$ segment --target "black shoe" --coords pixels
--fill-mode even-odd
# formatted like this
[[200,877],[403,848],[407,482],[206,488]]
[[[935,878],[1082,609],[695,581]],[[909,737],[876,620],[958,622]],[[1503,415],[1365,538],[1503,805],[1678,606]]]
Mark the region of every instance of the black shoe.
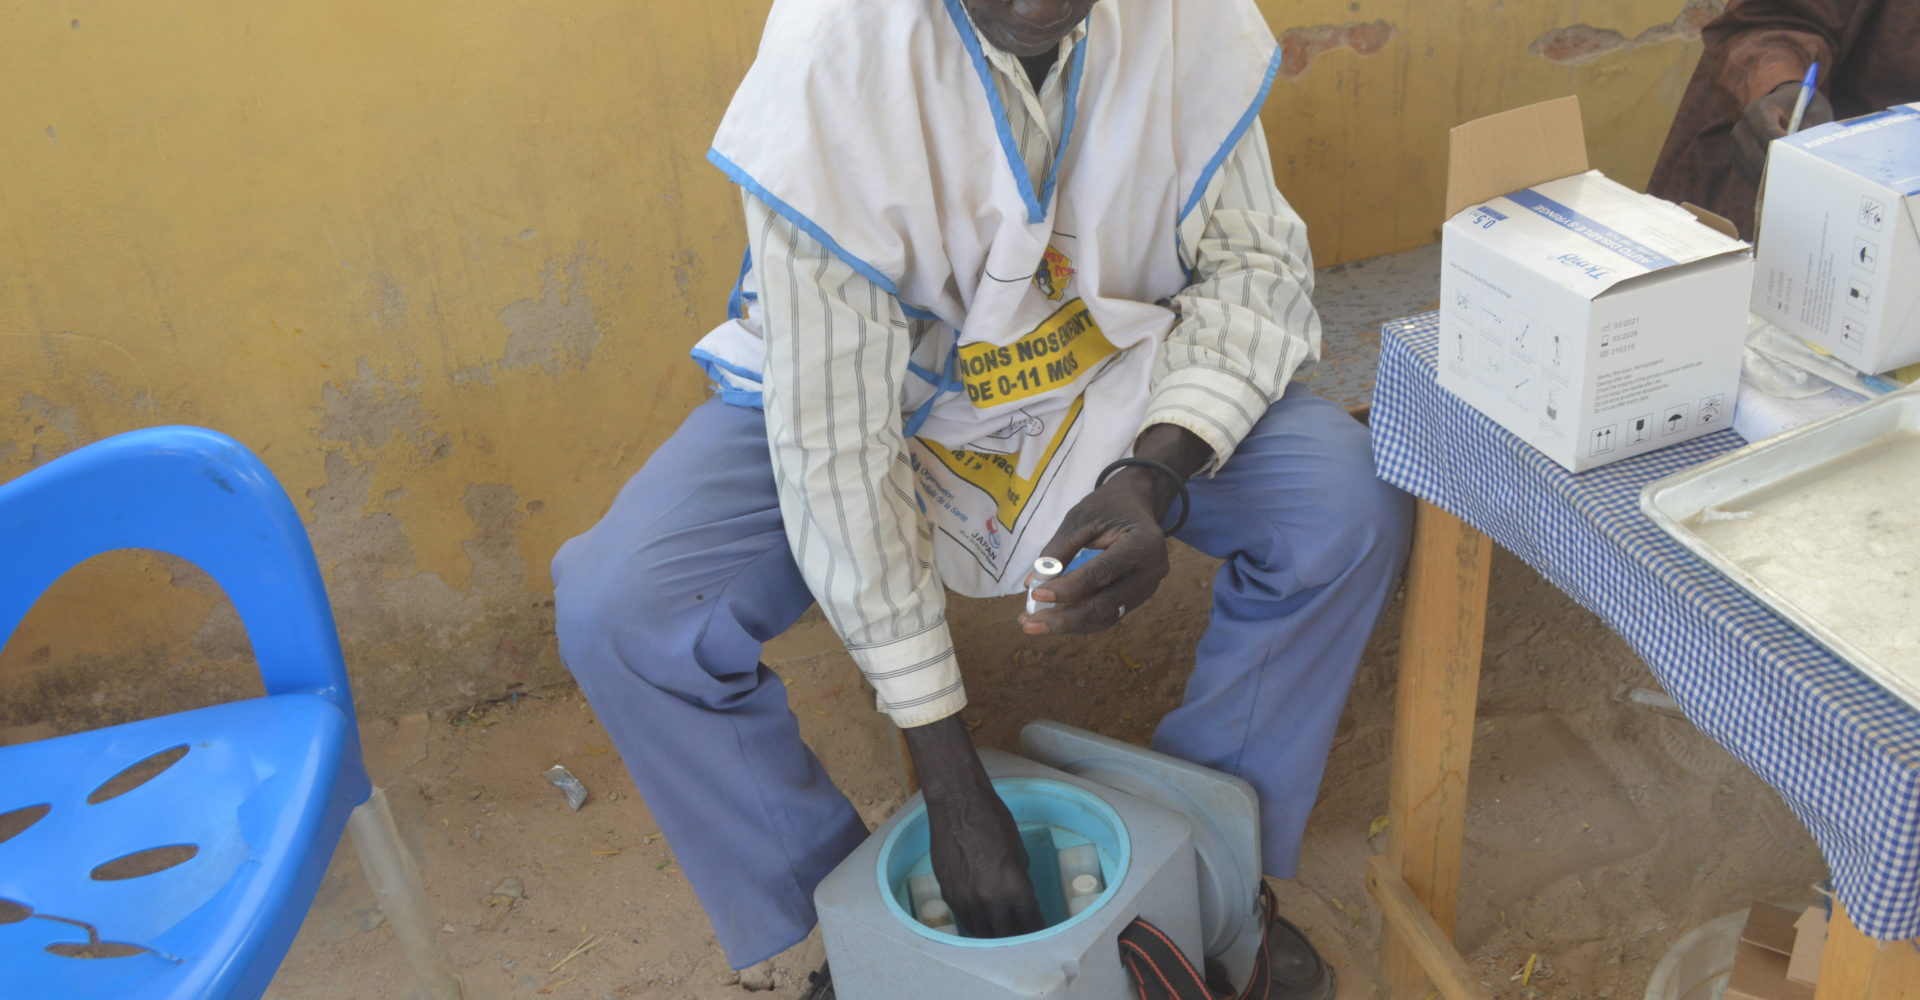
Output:
[[1325,962],[1301,930],[1289,921],[1275,914],[1270,920],[1266,945],[1272,971],[1272,989],[1269,995],[1270,1000],[1332,1000],[1337,992],[1336,976],[1332,967]]
[[[1216,963],[1209,961],[1206,966],[1206,982],[1210,991],[1223,1000],[1250,998],[1257,1000],[1333,1000],[1337,991],[1336,975],[1299,928],[1278,914],[1276,901],[1269,887],[1262,885],[1259,904],[1266,915],[1267,925],[1262,933],[1269,979],[1263,992],[1260,983],[1249,984],[1243,989],[1236,989]],[[1256,962],[1254,976],[1259,978],[1262,963]]]
[[828,966],[824,963],[819,970],[808,975],[808,985],[799,996],[799,1000],[835,1000],[835,992]]

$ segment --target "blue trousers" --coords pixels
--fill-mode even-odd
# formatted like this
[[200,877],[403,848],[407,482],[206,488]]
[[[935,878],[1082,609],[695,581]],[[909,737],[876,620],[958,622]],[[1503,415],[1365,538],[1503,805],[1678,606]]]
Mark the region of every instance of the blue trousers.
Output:
[[[599,524],[563,546],[553,562],[560,652],[608,731],[708,915],[731,964],[742,969],[796,944],[816,923],[811,894],[819,881],[863,840],[868,831],[800,737],[781,679],[759,660],[762,645],[794,623],[814,602],[789,550],[772,476],[762,414],[715,401],[700,405],[627,484]],[[1192,511],[1179,539],[1224,561],[1214,581],[1211,613],[1181,705],[1162,720],[1152,742],[1160,751],[1245,777],[1260,795],[1265,870],[1291,878],[1336,727],[1364,645],[1403,568],[1410,533],[1411,501],[1376,478],[1366,430],[1339,408],[1294,385],[1214,477],[1191,482]]]

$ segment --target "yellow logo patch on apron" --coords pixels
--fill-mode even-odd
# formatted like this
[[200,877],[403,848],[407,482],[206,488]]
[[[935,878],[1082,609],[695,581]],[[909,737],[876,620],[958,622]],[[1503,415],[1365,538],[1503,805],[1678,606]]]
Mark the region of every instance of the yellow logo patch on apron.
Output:
[[1048,246],[1041,261],[1036,270],[1034,281],[1037,288],[1050,300],[1058,301],[1062,299],[1077,272],[1071,259],[1052,246]]

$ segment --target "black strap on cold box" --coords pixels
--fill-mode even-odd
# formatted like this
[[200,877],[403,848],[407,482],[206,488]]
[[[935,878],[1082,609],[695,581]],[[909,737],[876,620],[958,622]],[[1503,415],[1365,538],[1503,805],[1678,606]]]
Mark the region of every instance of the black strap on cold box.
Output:
[[1277,913],[1277,903],[1270,889],[1263,883],[1261,887],[1261,904],[1264,917],[1261,944],[1249,981],[1240,992],[1217,995],[1210,989],[1203,974],[1162,931],[1144,919],[1136,918],[1119,936],[1121,958],[1135,985],[1139,1000],[1268,1000],[1273,986],[1267,939]]

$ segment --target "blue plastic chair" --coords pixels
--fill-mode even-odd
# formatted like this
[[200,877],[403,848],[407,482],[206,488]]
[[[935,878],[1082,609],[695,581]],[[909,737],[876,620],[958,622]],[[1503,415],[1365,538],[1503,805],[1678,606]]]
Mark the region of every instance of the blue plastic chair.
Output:
[[100,552],[134,548],[170,553],[204,568],[232,599],[254,649],[267,696],[0,749],[0,995],[21,998],[258,998],[295,938],[341,833],[350,825],[379,902],[402,941],[426,996],[457,997],[461,992],[428,924],[418,880],[381,797],[365,774],[348,682],[328,600],[309,541],[288,498],[262,463],[234,440],[202,428],[168,427],[127,433],[73,452],[0,487],[0,646],[47,587],[73,567]]

